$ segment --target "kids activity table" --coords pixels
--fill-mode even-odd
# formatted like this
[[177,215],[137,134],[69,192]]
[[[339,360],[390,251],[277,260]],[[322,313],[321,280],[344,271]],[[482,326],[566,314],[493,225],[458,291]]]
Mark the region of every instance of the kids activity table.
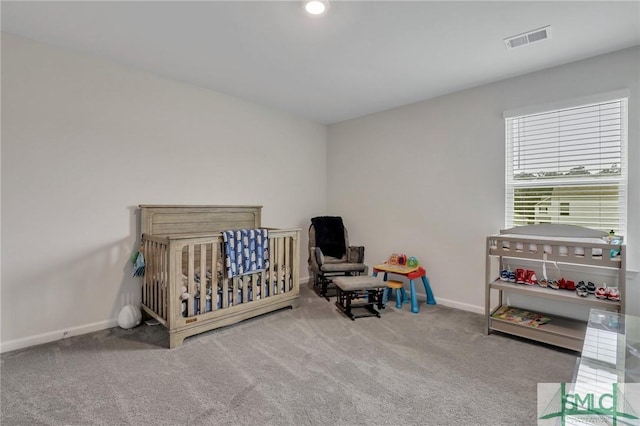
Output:
[[389,273],[403,276],[409,280],[411,296],[411,313],[419,313],[419,308],[414,280],[420,278],[424,286],[427,300],[427,304],[435,305],[436,301],[432,292],[429,281],[426,275],[426,270],[420,266],[410,267],[402,265],[394,265],[386,263],[374,265],[373,272],[373,276],[376,277],[379,272],[384,272],[383,280],[386,281]]

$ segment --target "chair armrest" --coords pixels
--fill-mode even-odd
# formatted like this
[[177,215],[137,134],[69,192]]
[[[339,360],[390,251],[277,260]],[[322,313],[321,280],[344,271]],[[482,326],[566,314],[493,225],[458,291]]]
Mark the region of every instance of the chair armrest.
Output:
[[325,262],[324,256],[320,248],[318,247],[312,247],[312,251],[314,254],[314,256],[312,256],[312,261],[316,263],[318,267],[323,265]]
[[364,246],[349,246],[348,248],[347,257],[347,261],[351,263],[364,263]]

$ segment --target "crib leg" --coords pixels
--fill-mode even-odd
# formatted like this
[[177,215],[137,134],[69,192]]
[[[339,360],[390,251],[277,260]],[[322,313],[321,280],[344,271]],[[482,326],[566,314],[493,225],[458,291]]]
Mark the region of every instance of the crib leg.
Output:
[[170,333],[169,340],[169,348],[171,349],[182,346],[185,337],[174,333]]

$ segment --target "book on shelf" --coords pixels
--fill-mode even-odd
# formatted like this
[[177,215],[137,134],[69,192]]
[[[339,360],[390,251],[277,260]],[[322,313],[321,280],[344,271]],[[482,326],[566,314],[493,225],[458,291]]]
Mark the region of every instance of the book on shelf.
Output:
[[502,306],[492,314],[493,318],[499,319],[535,328],[545,324],[551,321],[551,318],[546,317],[541,314],[517,308],[506,306]]

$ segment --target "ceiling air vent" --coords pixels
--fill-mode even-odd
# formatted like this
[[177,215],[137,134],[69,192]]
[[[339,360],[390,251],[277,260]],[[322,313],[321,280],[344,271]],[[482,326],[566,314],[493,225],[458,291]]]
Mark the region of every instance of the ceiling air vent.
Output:
[[549,26],[540,28],[525,33],[503,39],[508,49],[512,49],[543,40],[551,37],[551,27]]

